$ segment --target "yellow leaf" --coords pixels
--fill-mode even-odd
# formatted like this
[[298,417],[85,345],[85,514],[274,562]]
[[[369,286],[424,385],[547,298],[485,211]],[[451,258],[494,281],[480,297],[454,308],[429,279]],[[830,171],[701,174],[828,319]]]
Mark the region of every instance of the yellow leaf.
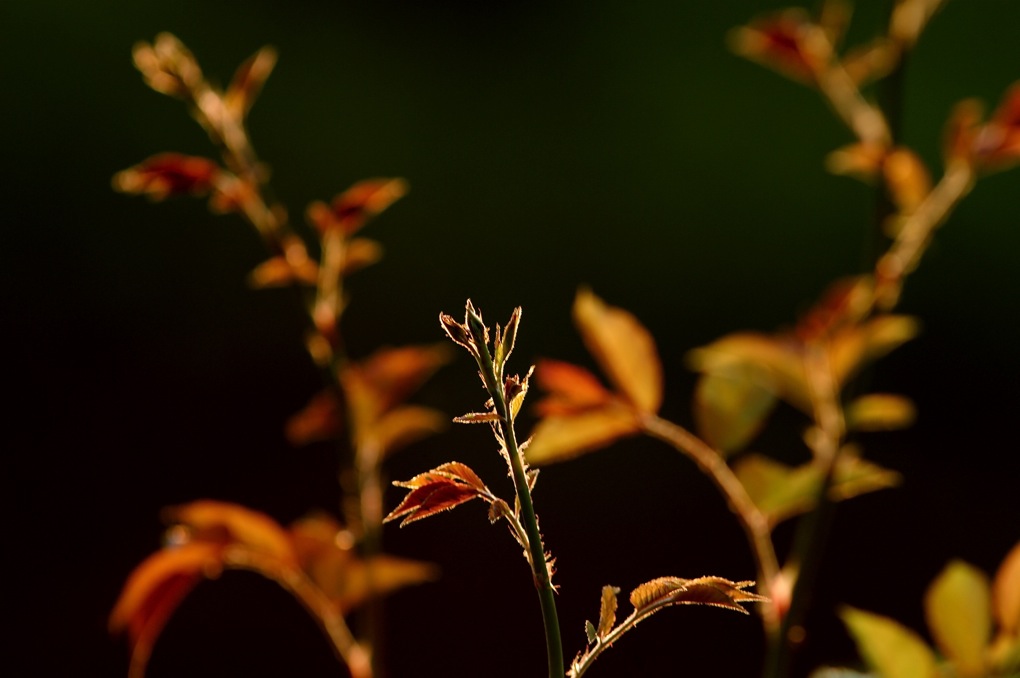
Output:
[[943,653],[954,665],[961,678],[976,678],[986,674],[986,650],[991,638],[991,592],[986,575],[964,561],[954,560],[946,566],[927,590],[924,601],[927,621],[933,637]]
[[563,461],[597,449],[606,445],[621,437],[637,433],[640,427],[633,415],[629,411],[615,407],[608,407],[568,417],[549,417],[543,420],[535,427],[531,441],[525,452],[528,462],[534,464],[545,464]]
[[[776,403],[775,395],[769,390],[760,386],[752,376],[735,377],[730,376],[739,370],[735,369],[727,374],[710,373],[702,375],[695,390],[695,417],[700,433],[711,445],[724,452],[732,452],[743,448],[760,430]],[[753,368],[746,368],[744,372],[753,372]]]
[[846,409],[846,421],[848,429],[860,431],[879,431],[900,429],[909,427],[914,421],[916,417],[916,410],[912,402],[904,396],[889,394],[870,394],[859,398],[852,402]]
[[599,623],[597,631],[597,635],[600,639],[610,632],[615,624],[617,607],[617,595],[620,591],[619,587],[607,586],[603,586],[601,599]]
[[394,451],[428,436],[442,431],[446,426],[446,416],[431,408],[410,405],[398,407],[384,414],[370,426],[365,436],[373,440],[380,451],[380,458],[383,458]]
[[862,324],[850,326],[839,331],[834,335],[829,346],[829,361],[833,379],[839,388],[865,364],[883,356],[917,335],[920,329],[918,321],[911,317],[899,315],[882,315],[871,319]]
[[886,617],[850,607],[844,607],[840,614],[866,663],[883,678],[937,678],[938,674],[934,655],[931,650],[915,632]]
[[688,364],[694,370],[708,374],[716,374],[734,379],[750,379],[758,385],[805,412],[811,412],[811,401],[806,381],[800,344],[793,337],[779,336],[775,337],[754,332],[739,332],[725,336],[706,346],[690,351],[687,355]]
[[632,405],[644,412],[656,413],[661,403],[662,393],[662,370],[653,338],[634,316],[625,310],[607,305],[588,289],[582,289],[578,292],[573,309],[574,320],[588,349],[607,376]]
[[1007,555],[1000,566],[993,583],[993,601],[995,616],[998,623],[1003,632],[1015,636],[1020,635],[1020,541]]

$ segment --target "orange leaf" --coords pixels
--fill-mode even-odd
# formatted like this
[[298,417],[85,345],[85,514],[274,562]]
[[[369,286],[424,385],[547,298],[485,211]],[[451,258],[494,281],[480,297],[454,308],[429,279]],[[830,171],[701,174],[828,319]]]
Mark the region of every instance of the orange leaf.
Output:
[[887,188],[891,198],[901,213],[908,214],[913,213],[924,200],[931,190],[931,177],[922,160],[913,152],[906,148],[895,148],[886,157],[883,164],[883,172]]
[[193,542],[177,547],[163,549],[151,555],[136,567],[128,578],[109,618],[109,628],[112,633],[126,633],[131,647],[131,677],[142,676],[154,645],[166,622],[184,597],[203,577],[217,577],[221,569],[221,547],[216,544]]
[[544,359],[537,364],[535,374],[538,385],[550,393],[550,397],[538,403],[537,410],[541,416],[547,416],[572,414],[605,405],[612,400],[612,394],[604,387],[593,374],[581,367],[566,362]]
[[899,315],[880,315],[872,318],[861,324],[846,327],[832,335],[829,347],[829,363],[833,379],[839,389],[864,365],[886,354],[917,335],[920,329],[918,321],[911,317]]
[[379,416],[406,398],[419,387],[441,366],[450,360],[451,352],[446,344],[435,344],[430,346],[414,346],[380,349],[367,358],[353,365],[343,373],[343,384],[359,427],[366,427],[376,420]]
[[993,113],[989,122],[981,128],[974,142],[974,152],[983,169],[994,171],[1005,169],[1020,162],[1020,82],[1016,82],[1007,90],[1000,105]]
[[545,418],[535,427],[531,441],[524,453],[530,464],[545,464],[563,461],[605,446],[619,438],[637,433],[639,429],[639,425],[634,415],[626,409],[618,407],[608,407],[570,416]]
[[334,229],[338,229],[347,235],[351,235],[362,227],[369,218],[381,212],[407,192],[407,184],[402,179],[380,178],[361,181],[334,198],[329,207],[321,202],[312,203],[308,208],[307,215],[310,222],[323,234]]
[[308,285],[316,284],[318,272],[318,266],[312,260],[307,260],[296,266],[289,261],[283,256],[278,256],[270,259],[257,266],[248,276],[249,285],[257,289],[286,286],[297,283]]
[[336,438],[342,429],[342,414],[341,409],[334,395],[328,391],[324,390],[314,396],[302,410],[289,418],[286,424],[285,434],[289,442],[296,446],[318,441]]
[[639,611],[654,607],[662,607],[675,604],[700,604],[721,607],[749,614],[739,603],[754,602],[768,602],[766,597],[744,590],[755,583],[751,581],[734,582],[720,577],[709,576],[692,579],[684,579],[677,577],[663,577],[648,582],[636,588],[630,595],[631,604]]
[[992,598],[994,615],[1002,631],[1015,637],[1020,635],[1020,541],[1010,551],[1003,560],[995,576],[992,587]]
[[662,394],[662,370],[653,338],[634,316],[625,310],[607,305],[588,289],[581,289],[577,294],[573,308],[574,320],[589,351],[612,382],[629,402],[642,412],[655,413],[661,404]]
[[236,504],[211,500],[201,500],[166,509],[165,514],[168,521],[178,522],[190,528],[195,541],[206,541],[223,544],[238,543],[257,551],[273,555],[285,564],[296,564],[296,555],[286,531],[274,520],[267,515]]
[[471,468],[460,462],[447,462],[430,471],[418,475],[407,481],[394,481],[395,486],[413,489],[417,489],[433,483],[448,481],[456,481],[463,482],[481,492],[487,492],[487,488],[483,482]]
[[224,105],[238,120],[247,114],[272,71],[277,61],[277,53],[273,47],[265,46],[239,66],[224,96]]
[[423,438],[443,430],[447,424],[446,416],[433,409],[419,406],[400,406],[384,414],[371,425],[364,439],[373,441],[380,451],[380,456],[384,457],[391,453]]

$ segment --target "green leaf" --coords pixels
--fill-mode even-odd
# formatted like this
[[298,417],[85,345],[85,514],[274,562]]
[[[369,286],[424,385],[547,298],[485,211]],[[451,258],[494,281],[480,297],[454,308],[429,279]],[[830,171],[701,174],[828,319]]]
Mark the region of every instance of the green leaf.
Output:
[[890,618],[850,607],[844,607],[840,614],[866,663],[883,678],[938,678],[935,657],[931,650],[916,633]]
[[585,629],[588,643],[591,644],[595,643],[598,639],[598,635],[595,627],[591,621],[586,620],[585,625]]
[[753,368],[746,365],[738,365],[725,373],[706,373],[699,379],[695,393],[695,418],[700,432],[707,441],[722,452],[733,452],[742,449],[761,429],[766,419],[775,407],[776,398],[773,392],[759,385],[753,377]]
[[984,573],[963,561],[955,560],[947,565],[929,587],[925,596],[925,611],[930,630],[940,650],[954,664],[961,678],[983,676],[987,670],[986,649],[990,641],[992,629],[991,608],[991,591],[988,579]]

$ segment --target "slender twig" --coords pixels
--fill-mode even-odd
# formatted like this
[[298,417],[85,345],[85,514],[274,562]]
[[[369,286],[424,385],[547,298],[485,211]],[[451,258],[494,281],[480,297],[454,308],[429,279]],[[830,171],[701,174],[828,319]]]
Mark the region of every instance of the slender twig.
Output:
[[641,621],[664,608],[673,605],[675,601],[667,597],[661,601],[640,609],[636,609],[626,618],[604,636],[598,639],[594,645],[577,661],[572,666],[568,674],[569,678],[581,678],[599,656],[623,635],[634,627]]
[[348,668],[353,678],[371,678],[372,672],[369,654],[364,647],[355,640],[341,613],[333,602],[298,568],[287,566],[274,557],[267,557],[247,549],[233,548],[225,552],[223,562],[226,567],[250,570],[272,579],[297,598],[305,608],[316,620],[330,641],[337,656]]
[[[645,433],[670,445],[693,460],[702,472],[710,478],[725,498],[732,513],[736,516],[744,531],[757,566],[757,586],[760,594],[771,597],[771,587],[776,581],[779,571],[778,559],[771,538],[770,528],[767,518],[751,499],[745,488],[720,453],[683,427],[653,415],[644,415],[640,422]],[[762,607],[762,616],[766,631],[778,630],[779,618],[773,603]]]

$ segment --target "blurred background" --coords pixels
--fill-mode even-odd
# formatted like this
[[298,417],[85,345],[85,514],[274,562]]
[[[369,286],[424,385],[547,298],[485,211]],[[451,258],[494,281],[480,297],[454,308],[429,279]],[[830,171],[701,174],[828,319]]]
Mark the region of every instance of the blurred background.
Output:
[[[104,629],[125,575],[161,543],[160,508],[205,497],[240,502],[286,522],[339,503],[330,446],[294,449],[283,440],[283,424],[319,387],[302,345],[303,317],[286,291],[250,291],[244,277],[264,256],[255,233],[235,217],[212,217],[203,200],[181,199],[158,205],[111,191],[111,175],[159,151],[214,154],[180,102],[149,91],[130,62],[132,43],[170,30],[193,50],[209,78],[226,84],[236,65],[265,43],[277,46],[281,60],[250,117],[253,140],[296,222],[311,199],[327,199],[363,177],[404,176],[412,191],[369,227],[387,249],[384,261],[353,278],[346,334],[356,357],[378,346],[439,341],[438,311],[458,313],[470,296],[495,323],[520,304],[525,311],[514,360],[520,372],[540,356],[591,364],[569,320],[570,303],[579,284],[634,312],[656,336],[668,379],[664,416],[689,425],[693,376],[683,365],[684,352],[738,328],[770,331],[792,324],[832,280],[861,270],[873,204],[871,188],[824,172],[823,155],[851,139],[814,93],[727,52],[726,30],[778,5],[766,2],[416,2],[11,0],[0,5],[0,76],[3,87],[0,264],[6,391],[3,475],[7,541],[3,601],[16,640],[4,644],[18,675],[124,675],[127,648]],[[1019,408],[1019,170],[983,179],[938,236],[920,271],[909,281],[901,310],[923,318],[924,335],[879,363],[872,386],[915,398],[921,414],[913,430],[862,438],[868,457],[905,475],[904,485],[840,505],[799,669],[853,660],[853,648],[832,611],[842,602],[896,617],[923,633],[922,591],[950,558],[960,557],[991,573],[1020,535],[1016,417]],[[654,441],[629,440],[578,461],[544,470],[535,495],[548,545],[557,557],[566,656],[584,647],[583,621],[597,616],[601,585],[631,587],[660,575],[754,577],[742,534],[716,493],[687,460]],[[443,580],[395,595],[387,605],[390,676],[540,675],[545,664],[538,604],[520,550],[471,503],[455,512],[384,535],[389,552],[439,563]],[[289,597],[254,575],[232,573],[197,589],[170,623],[152,658],[150,676],[343,676],[311,621]],[[928,30],[906,68],[903,136],[937,172],[941,126],[956,100],[977,96],[992,105],[1020,74],[1020,3],[1007,0],[950,1]],[[757,621],[714,609],[679,608],[656,617],[602,658],[593,675],[757,675],[762,645]],[[391,477],[403,478],[450,459],[468,462],[494,487],[508,491],[503,464],[482,427],[460,427],[402,452],[387,467]],[[453,416],[477,408],[484,398],[467,355],[458,355],[416,398]],[[754,449],[791,461],[804,458],[798,415],[783,410]],[[849,40],[869,39],[883,22],[885,2],[859,5]]]

